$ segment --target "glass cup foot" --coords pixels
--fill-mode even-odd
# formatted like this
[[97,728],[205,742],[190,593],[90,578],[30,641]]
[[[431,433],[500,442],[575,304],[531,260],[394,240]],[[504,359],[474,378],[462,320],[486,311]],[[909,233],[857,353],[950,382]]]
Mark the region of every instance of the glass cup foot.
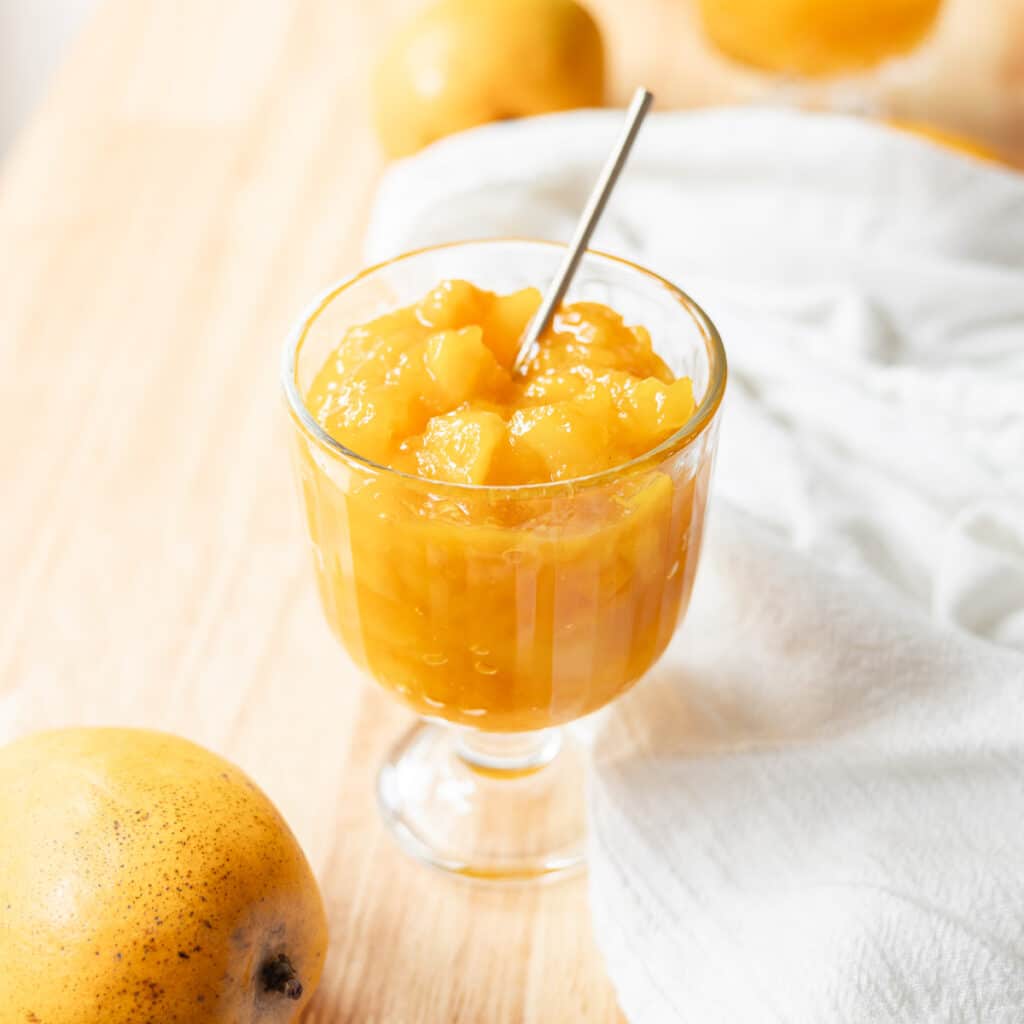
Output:
[[462,878],[489,883],[519,883],[554,880],[579,869],[583,866],[585,822],[582,755],[576,744],[557,730],[523,734],[485,733],[421,721],[392,748],[378,775],[378,798],[383,818],[404,849],[421,861]]

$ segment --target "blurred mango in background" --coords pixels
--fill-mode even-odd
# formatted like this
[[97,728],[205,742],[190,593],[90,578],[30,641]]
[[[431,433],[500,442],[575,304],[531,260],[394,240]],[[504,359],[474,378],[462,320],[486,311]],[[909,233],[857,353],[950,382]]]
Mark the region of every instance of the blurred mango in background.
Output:
[[373,84],[375,122],[382,145],[390,157],[406,156],[451,133],[495,120],[602,105],[605,94],[605,58],[601,34],[592,16],[574,0],[441,0],[425,8],[397,31],[379,62]]
[[913,50],[933,27],[942,0],[699,0],[699,9],[704,28],[713,44],[728,57],[763,70],[785,74],[814,76],[845,73],[869,68],[888,58]]
[[[407,156],[445,135],[491,121],[624,101],[637,85],[653,86],[662,110],[711,104],[786,103],[816,110],[858,112],[969,155],[1024,165],[1024,0],[634,0],[636,13],[624,22],[619,16],[624,0],[442,0],[420,0],[412,15],[392,26],[376,68],[372,94],[377,132],[388,157]],[[599,25],[614,25],[617,31],[602,35]]]
[[[934,89],[922,89],[922,70],[935,67],[944,43],[954,38],[965,59],[1000,9],[1003,18],[1012,20],[1012,4],[983,0],[695,0],[701,30],[709,46],[728,61],[786,84],[788,101],[812,109],[841,109],[883,118],[892,127],[916,135],[942,147],[985,160],[1000,162],[1008,155],[971,133],[952,126],[959,114],[953,104],[935,102]],[[1024,18],[1024,0],[1014,1]]]

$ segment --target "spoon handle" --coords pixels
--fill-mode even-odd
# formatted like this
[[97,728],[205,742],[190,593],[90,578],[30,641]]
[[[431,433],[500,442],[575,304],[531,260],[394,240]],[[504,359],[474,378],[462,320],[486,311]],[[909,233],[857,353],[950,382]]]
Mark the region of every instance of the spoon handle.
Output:
[[564,297],[612,191],[624,167],[638,133],[654,99],[653,94],[644,88],[638,88],[632,99],[622,133],[608,158],[590,195],[564,259],[537,312],[530,322],[522,338],[513,367],[513,373],[522,373],[533,357],[539,338],[547,328],[555,311]]

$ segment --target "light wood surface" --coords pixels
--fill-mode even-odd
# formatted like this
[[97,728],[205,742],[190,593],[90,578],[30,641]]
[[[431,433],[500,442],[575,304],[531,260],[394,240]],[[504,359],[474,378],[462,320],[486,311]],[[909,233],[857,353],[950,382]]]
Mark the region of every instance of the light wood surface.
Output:
[[[382,164],[370,131],[366,85],[370,56],[395,20],[416,0],[108,0],[89,25],[0,176],[0,458],[3,518],[0,549],[0,738],[31,728],[74,723],[146,724],[180,732],[235,759],[263,785],[293,825],[323,883],[333,934],[328,970],[308,1022],[402,1023],[616,1021],[620,1014],[590,934],[583,881],[535,891],[491,893],[448,882],[400,856],[378,822],[371,792],[375,766],[408,717],[380,692],[358,680],[321,621],[285,453],[285,432],[276,379],[278,352],[287,327],[312,294],[357,268],[370,196]],[[593,3],[612,42],[615,95],[623,98],[641,78],[667,103],[746,97],[753,81],[710,60],[692,42],[692,11],[673,0]]]

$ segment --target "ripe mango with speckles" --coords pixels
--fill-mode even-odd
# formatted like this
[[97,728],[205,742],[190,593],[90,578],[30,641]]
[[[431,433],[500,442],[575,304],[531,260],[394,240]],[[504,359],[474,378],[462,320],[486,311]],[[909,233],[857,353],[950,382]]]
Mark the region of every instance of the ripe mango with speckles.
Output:
[[0,750],[0,1019],[21,1024],[293,1024],[319,983],[327,947],[327,924],[319,889],[299,844],[270,800],[235,766],[189,741],[160,732],[118,728],[81,728],[39,733]]

